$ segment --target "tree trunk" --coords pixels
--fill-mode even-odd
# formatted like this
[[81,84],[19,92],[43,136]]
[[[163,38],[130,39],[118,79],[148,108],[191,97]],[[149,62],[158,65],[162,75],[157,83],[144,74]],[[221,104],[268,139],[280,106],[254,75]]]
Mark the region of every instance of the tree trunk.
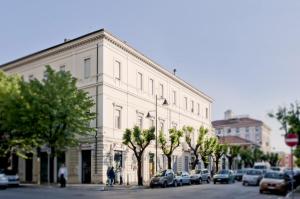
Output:
[[229,165],[229,169],[232,169],[233,158],[229,157],[228,160]]
[[218,172],[219,168],[219,158],[216,158],[216,163],[215,161],[216,168],[216,172]]
[[171,156],[167,156],[168,165],[168,169],[172,169],[171,166],[172,168],[171,164],[172,162]]
[[141,158],[137,158],[138,166],[137,172],[138,180],[138,186],[143,186],[142,170],[142,158],[140,157]]
[[196,155],[195,154],[195,159],[192,163],[192,170],[194,170],[199,161],[199,157]]

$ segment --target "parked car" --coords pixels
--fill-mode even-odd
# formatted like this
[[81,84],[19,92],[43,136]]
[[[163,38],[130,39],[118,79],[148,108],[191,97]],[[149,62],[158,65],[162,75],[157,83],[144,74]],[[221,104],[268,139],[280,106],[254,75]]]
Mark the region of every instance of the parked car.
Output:
[[7,188],[8,184],[8,180],[4,173],[0,173],[0,188],[3,189]]
[[290,177],[282,172],[272,171],[268,171],[264,176],[260,183],[260,193],[264,193],[266,191],[277,192],[286,195],[286,194],[290,188],[290,184],[291,180]]
[[188,184],[190,185],[191,184],[191,180],[190,176],[188,172],[182,171],[184,172],[179,172],[177,173],[175,178],[176,178],[177,183],[178,181],[178,185],[183,186],[181,185]]
[[244,174],[242,179],[242,183],[244,186],[247,185],[256,185],[258,186],[260,182],[263,177],[263,172],[262,170],[254,169],[250,169],[252,170],[247,170],[245,174]]
[[220,170],[218,173],[213,176],[213,181],[215,185],[218,181],[220,183],[224,182],[228,184],[230,183],[234,183],[235,181],[235,177],[232,170]]
[[168,186],[176,186],[178,185],[178,181],[176,180],[175,175],[173,171],[174,170],[168,169],[167,170],[163,170],[155,175],[155,176],[151,178],[150,183],[150,187],[152,188],[156,186],[160,186],[164,188],[166,188]]
[[202,184],[202,174],[201,170],[194,170],[190,176],[191,180],[192,183],[197,184]]
[[8,185],[11,186],[18,186],[20,185],[20,181],[19,177],[15,171],[11,170],[4,170],[0,171],[0,173],[6,174],[4,175],[7,177],[8,181]]
[[270,169],[274,171],[281,171],[281,168],[279,167],[271,167]]
[[211,179],[211,177],[210,172],[206,169],[202,169],[201,172],[202,177],[202,181],[204,181],[208,183],[210,183]]
[[247,169],[240,169],[236,171],[234,175],[235,175],[235,180],[240,181],[242,181],[242,178],[245,173],[246,173]]

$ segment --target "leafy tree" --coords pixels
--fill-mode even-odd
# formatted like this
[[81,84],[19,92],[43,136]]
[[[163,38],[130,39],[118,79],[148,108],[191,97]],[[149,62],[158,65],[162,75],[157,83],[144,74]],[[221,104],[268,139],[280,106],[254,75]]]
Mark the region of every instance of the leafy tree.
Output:
[[223,155],[225,154],[226,150],[226,145],[221,144],[217,142],[214,148],[213,153],[213,154],[215,161],[216,168],[216,172],[218,172],[219,168],[219,162]]
[[268,160],[271,166],[277,166],[279,162],[279,157],[278,153],[270,153],[269,155],[269,159]]
[[253,150],[253,165],[255,162],[259,162],[264,160],[266,158],[263,157],[264,155],[262,151],[260,149],[256,148]]
[[228,152],[227,150],[226,156],[228,160],[229,165],[229,169],[232,169],[233,160],[239,155],[240,150],[240,146],[234,145],[229,145],[228,148]]
[[[209,163],[209,157],[212,156],[213,152],[214,152],[217,141],[217,138],[213,137],[209,137],[206,135],[203,141],[200,146],[199,151],[199,153],[204,164],[204,167],[207,168]],[[207,130],[206,134],[208,132]]]
[[22,111],[23,111],[26,106],[22,98],[21,89],[22,79],[15,75],[7,76],[4,72],[0,71],[0,156],[4,157],[1,162],[1,167],[6,168],[8,163],[8,157],[13,153],[26,159],[26,153],[32,152],[33,148],[37,145],[35,137],[35,134],[30,131],[27,131],[21,128],[24,115]]
[[244,166],[247,167],[252,167],[254,166],[254,162],[253,151],[251,149],[245,148],[247,149],[241,149],[240,151],[240,155],[241,159],[244,163]]
[[207,130],[204,129],[204,127],[200,127],[199,132],[196,143],[192,143],[192,136],[194,136],[194,128],[190,126],[185,126],[184,125],[183,130],[185,136],[185,140],[187,144],[191,150],[192,154],[193,154],[194,158],[191,163],[192,169],[193,170],[194,170],[196,166],[199,162],[199,154],[198,149],[199,149],[201,144],[203,141],[205,134],[206,136]]
[[22,82],[21,87],[21,91],[22,97],[26,106],[22,113],[27,113],[22,118],[21,128],[26,132],[30,132],[38,136],[37,139],[41,145],[46,145],[51,148],[52,154],[56,155],[56,150],[63,150],[70,146],[76,146],[79,142],[79,137],[88,135],[96,129],[90,127],[90,123],[95,117],[95,113],[91,112],[94,102],[87,92],[77,88],[76,83],[77,83],[76,79],[72,77],[70,72],[66,72],[62,71],[56,72],[49,66],[46,67],[47,78],[42,80],[42,81],[35,79],[29,82]]
[[153,127],[149,129],[145,130],[142,130],[138,127],[136,126],[132,129],[126,129],[124,134],[123,137],[123,142],[127,147],[133,151],[135,156],[137,160],[138,168],[137,172],[138,180],[138,185],[141,186],[143,185],[142,172],[142,158],[144,151],[155,138],[155,128]]
[[160,132],[159,137],[159,142],[162,150],[164,154],[167,158],[168,164],[168,169],[171,169],[171,165],[172,161],[171,162],[172,155],[174,151],[180,144],[180,139],[183,135],[183,132],[174,128],[170,129],[169,130],[169,137],[167,141],[167,139],[163,132]]
[[[269,115],[271,118],[275,118],[281,125],[280,129],[283,130],[284,130],[285,134],[290,133],[297,133],[299,138],[300,138],[300,106],[298,102],[296,101],[295,103],[291,103],[289,108],[285,107],[279,107],[276,113],[269,113]],[[294,151],[294,155],[295,155],[297,159],[296,162],[297,166],[300,166],[300,148],[299,143],[297,147]]]

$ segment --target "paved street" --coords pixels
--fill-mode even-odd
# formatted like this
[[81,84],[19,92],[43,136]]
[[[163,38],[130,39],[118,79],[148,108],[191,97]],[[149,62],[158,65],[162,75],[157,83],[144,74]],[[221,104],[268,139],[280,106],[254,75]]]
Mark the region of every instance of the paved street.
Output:
[[63,189],[59,188],[51,188],[43,187],[39,188],[31,187],[9,188],[10,189],[0,191],[0,198],[11,199],[51,199],[66,199],[68,198],[73,199],[80,198],[97,199],[101,198],[114,199],[126,199],[124,198],[133,199],[161,198],[188,199],[198,198],[213,199],[227,198],[230,199],[272,199],[283,198],[285,197],[268,194],[259,195],[258,187],[243,187],[240,183],[230,184],[231,185],[221,184],[214,185],[212,184],[208,184],[196,185],[173,188],[168,188],[164,189],[160,188],[152,189],[119,190],[103,191],[95,187],[81,187],[77,188],[75,187]]

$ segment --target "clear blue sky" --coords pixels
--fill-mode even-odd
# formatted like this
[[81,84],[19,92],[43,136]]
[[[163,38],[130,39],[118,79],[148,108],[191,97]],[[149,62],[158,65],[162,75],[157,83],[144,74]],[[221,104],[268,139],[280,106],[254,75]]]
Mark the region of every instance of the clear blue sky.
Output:
[[178,75],[206,93],[214,99],[213,112],[213,119],[222,119],[225,109],[231,109],[237,114],[246,114],[264,121],[273,129],[272,144],[277,150],[286,149],[276,122],[267,117],[267,113],[272,110],[276,110],[279,105],[286,105],[300,98],[299,86],[300,64],[300,1],[264,0],[208,0],[183,1],[167,0],[135,1],[63,0],[40,1],[36,0],[1,1],[0,10],[0,64],[62,42],[64,38],[73,38],[104,27],[169,70],[177,67]]

